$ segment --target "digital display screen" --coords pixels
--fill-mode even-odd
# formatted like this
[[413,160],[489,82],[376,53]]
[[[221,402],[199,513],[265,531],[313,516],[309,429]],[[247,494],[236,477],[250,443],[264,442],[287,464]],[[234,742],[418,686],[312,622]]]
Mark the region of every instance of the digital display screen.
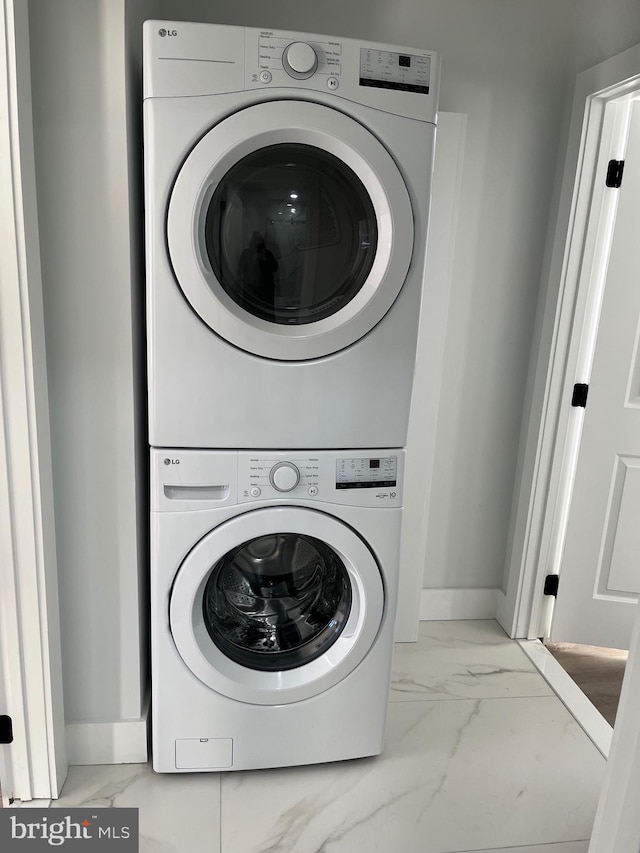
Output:
[[430,90],[431,59],[429,55],[417,54],[413,55],[403,54],[371,48],[360,48],[360,65],[359,84],[364,87],[371,87],[423,94],[428,94]]
[[336,489],[343,489],[384,488],[397,486],[397,456],[379,458],[341,458],[336,461]]

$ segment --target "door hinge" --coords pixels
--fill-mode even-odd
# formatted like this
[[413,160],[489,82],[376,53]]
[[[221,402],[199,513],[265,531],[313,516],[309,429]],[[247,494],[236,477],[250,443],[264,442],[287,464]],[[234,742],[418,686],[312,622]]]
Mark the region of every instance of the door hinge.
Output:
[[573,390],[572,399],[571,403],[572,407],[580,407],[585,408],[587,400],[589,385],[585,383],[575,383]]
[[606,186],[610,188],[619,188],[621,185],[624,166],[624,160],[617,160],[611,159],[608,164],[606,179]]
[[559,576],[556,574],[550,574],[545,577],[544,589],[543,591],[545,595],[550,595],[556,598],[558,593],[559,580]]
[[13,742],[12,718],[7,715],[0,715],[0,744],[9,744]]

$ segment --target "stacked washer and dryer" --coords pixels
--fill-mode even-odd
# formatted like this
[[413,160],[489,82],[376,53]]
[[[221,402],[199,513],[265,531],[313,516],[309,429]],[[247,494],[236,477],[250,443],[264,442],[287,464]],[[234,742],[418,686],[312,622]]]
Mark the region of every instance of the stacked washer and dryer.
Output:
[[149,434],[151,449],[151,601],[153,765],[159,771],[231,770],[315,763],[378,754],[382,749],[390,676],[398,579],[404,460],[423,278],[439,73],[438,57],[433,52],[301,33],[150,20],[144,24],[144,88]]

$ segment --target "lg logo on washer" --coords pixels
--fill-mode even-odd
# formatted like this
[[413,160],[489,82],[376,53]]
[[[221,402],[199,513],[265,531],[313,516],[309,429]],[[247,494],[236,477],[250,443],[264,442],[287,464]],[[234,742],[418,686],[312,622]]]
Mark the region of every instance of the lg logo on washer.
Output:
[[174,465],[179,465],[180,463],[180,459],[166,457],[164,461],[165,466]]
[[174,30],[168,30],[164,28],[160,28],[158,32],[158,34],[162,37],[173,37],[177,36],[177,30],[173,29]]

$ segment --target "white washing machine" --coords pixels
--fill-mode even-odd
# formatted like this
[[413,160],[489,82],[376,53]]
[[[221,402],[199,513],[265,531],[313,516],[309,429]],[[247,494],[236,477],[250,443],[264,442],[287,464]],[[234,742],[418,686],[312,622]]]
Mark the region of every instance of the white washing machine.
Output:
[[267,447],[304,448],[404,446],[406,439],[423,279],[439,75],[438,56],[431,51],[307,34],[214,25],[146,21],[144,28],[144,93],[149,401],[151,446],[236,448]]
[[152,732],[154,769],[163,772],[248,769],[318,763],[379,754],[382,749],[390,679],[397,586],[404,455],[402,450],[289,452],[211,451],[155,449],[151,451],[152,501],[151,526]]

